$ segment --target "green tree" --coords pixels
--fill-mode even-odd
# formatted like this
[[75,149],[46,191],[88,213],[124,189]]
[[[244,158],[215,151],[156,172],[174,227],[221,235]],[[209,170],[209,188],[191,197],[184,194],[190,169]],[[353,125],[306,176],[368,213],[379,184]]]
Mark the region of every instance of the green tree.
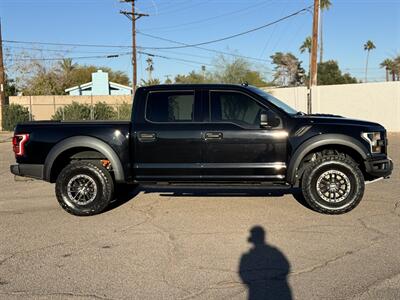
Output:
[[234,83],[238,84],[246,82],[251,85],[258,86],[264,86],[268,85],[264,78],[259,70],[248,61],[242,58],[229,59],[221,55],[216,58],[214,62],[215,67],[215,71],[212,73],[198,74],[198,78],[204,78],[203,80],[206,82]]
[[57,66],[61,83],[62,85],[63,90],[64,90],[72,86],[72,79],[73,77],[71,73],[79,66],[73,62],[71,58],[64,58],[59,62]]
[[393,82],[395,79],[394,75],[395,76],[396,74],[397,80],[398,81],[400,81],[400,55],[397,55],[393,60],[394,64],[392,72],[393,76]]
[[305,72],[301,65],[301,61],[297,60],[299,59],[291,53],[276,52],[275,54],[270,56],[274,65],[275,65],[274,82],[281,86],[293,86],[303,84],[305,75]]
[[319,61],[322,62],[323,62],[323,18],[324,12],[325,10],[329,10],[330,6],[332,5],[330,0],[320,0],[320,12],[321,10],[320,19],[320,44],[320,56]]
[[60,95],[65,94],[62,83],[58,74],[54,69],[47,69],[46,66],[38,69],[35,75],[28,79],[26,86],[22,89],[23,95]]
[[389,74],[391,73],[393,76],[394,78],[395,72],[393,72],[394,68],[394,61],[391,59],[388,58],[386,59],[380,63],[380,67],[383,68],[385,68],[386,76],[386,81],[389,81]]
[[196,84],[209,82],[213,82],[213,78],[212,80],[211,76],[203,76],[203,74],[198,73],[195,71],[191,71],[189,74],[185,75],[179,75],[181,74],[176,75],[174,79],[175,83],[180,84],[189,84],[191,83]]
[[19,63],[15,70],[16,74],[20,74],[16,78],[18,79],[17,86],[25,95],[61,95],[65,94],[65,89],[74,86],[83,84],[92,81],[92,73],[93,73],[100,69],[108,74],[110,81],[124,85],[128,85],[130,84],[128,75],[121,71],[115,71],[108,67],[102,67],[91,65],[80,65],[73,63],[71,59],[63,59],[57,64],[49,65],[42,61],[33,58]]
[[[15,82],[15,80],[13,79],[8,78],[7,73],[5,76],[5,97],[7,98],[10,96],[16,96],[18,92]],[[7,101],[6,103],[8,103]]]
[[348,73],[342,74],[341,70],[340,70],[337,62],[333,60],[328,60],[328,61],[321,63],[318,64],[318,69],[317,80],[318,85],[323,85],[344,84],[357,83],[357,79],[353,77],[349,74]]
[[161,84],[160,80],[156,78],[152,79],[150,79],[146,80],[142,79],[140,85],[141,86],[146,86],[157,85]]
[[376,48],[376,47],[372,41],[370,40],[368,40],[364,45],[364,50],[367,51],[366,61],[365,74],[365,82],[367,82],[368,63],[370,51]]
[[90,120],[91,118],[91,109],[89,105],[87,104],[83,104],[76,102],[72,102],[72,104],[67,105],[63,107],[58,108],[54,115],[53,115],[51,119],[54,120]]
[[22,106],[18,104],[11,104],[4,107],[2,113],[2,124],[3,130],[9,131],[13,131],[15,127],[18,123],[25,122],[29,121],[29,112],[27,108]]

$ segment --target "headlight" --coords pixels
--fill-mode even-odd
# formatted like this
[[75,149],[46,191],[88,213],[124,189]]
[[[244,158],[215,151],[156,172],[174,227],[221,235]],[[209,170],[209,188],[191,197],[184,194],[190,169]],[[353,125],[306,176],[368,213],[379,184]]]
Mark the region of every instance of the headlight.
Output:
[[363,132],[361,136],[370,144],[370,148],[372,153],[381,153],[382,147],[384,145],[384,141],[382,140],[381,139],[381,132]]

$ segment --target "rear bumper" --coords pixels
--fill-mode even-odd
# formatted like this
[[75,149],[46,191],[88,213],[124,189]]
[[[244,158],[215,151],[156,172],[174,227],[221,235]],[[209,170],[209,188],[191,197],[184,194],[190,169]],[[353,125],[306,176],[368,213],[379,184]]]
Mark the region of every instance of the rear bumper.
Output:
[[365,169],[368,174],[374,177],[386,177],[390,176],[393,170],[393,162],[390,158],[386,158],[386,159],[373,160],[369,160],[365,161]]
[[44,165],[38,164],[16,164],[14,165],[10,165],[10,170],[12,174],[19,176],[28,177],[38,179],[43,179],[43,173]]

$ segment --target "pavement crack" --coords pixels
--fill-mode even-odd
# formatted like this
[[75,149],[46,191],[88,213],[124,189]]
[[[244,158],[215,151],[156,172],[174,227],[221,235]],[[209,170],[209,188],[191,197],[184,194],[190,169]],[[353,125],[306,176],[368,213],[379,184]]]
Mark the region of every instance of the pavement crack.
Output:
[[67,243],[58,243],[54,244],[42,247],[31,249],[27,250],[19,251],[9,254],[9,256],[4,259],[0,261],[0,266],[4,264],[9,260],[15,257],[16,255],[25,254],[38,251],[44,250],[55,247],[60,246],[65,244]]
[[106,300],[114,300],[113,298],[105,297],[107,296],[102,296],[95,294],[85,294],[68,292],[64,292],[44,293],[37,292],[23,291],[11,291],[7,292],[0,292],[0,295],[14,295],[16,296],[21,295],[37,297],[38,296],[60,296],[86,298],[90,298]]
[[392,213],[398,217],[400,217],[400,212],[396,212],[398,211],[396,210],[400,208],[400,201],[399,199],[396,203],[395,201],[394,207],[392,211]]
[[242,282],[234,281],[221,281],[216,283],[200,289],[182,298],[178,299],[183,300],[192,299],[198,297],[210,290],[221,289],[231,289],[236,287],[240,287],[242,289],[238,292],[235,292],[235,295],[240,294],[247,290],[247,287]]
[[378,239],[380,239],[388,236],[387,234],[371,226],[368,226],[366,222],[363,219],[365,218],[360,218],[356,220],[362,225],[362,227],[368,231],[370,231],[378,235]]
[[309,268],[295,272],[295,271],[290,272],[288,276],[295,276],[313,272],[316,270],[321,269],[333,263],[346,257],[354,254],[359,252],[360,251],[365,250],[371,247],[377,243],[372,243],[366,247],[362,247],[357,249],[347,251],[339,255],[329,259],[320,264],[318,264]]

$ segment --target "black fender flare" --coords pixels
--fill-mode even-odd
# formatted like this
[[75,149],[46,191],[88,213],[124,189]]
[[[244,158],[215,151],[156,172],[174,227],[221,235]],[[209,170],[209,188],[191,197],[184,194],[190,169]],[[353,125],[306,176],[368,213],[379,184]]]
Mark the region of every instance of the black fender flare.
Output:
[[116,182],[125,182],[125,176],[123,168],[120,160],[118,156],[114,150],[107,144],[103,141],[99,139],[93,137],[87,136],[75,136],[63,140],[56,144],[51,150],[47,156],[44,165],[43,174],[44,180],[50,182],[51,178],[51,171],[54,163],[57,158],[64,152],[70,149],[80,147],[84,147],[93,149],[103,154],[111,163],[113,169]]
[[359,153],[364,160],[368,158],[370,154],[368,150],[361,142],[350,136],[342,134],[322,134],[311,138],[301,144],[295,151],[289,163],[287,171],[287,180],[290,184],[294,185],[298,183],[297,173],[299,165],[304,157],[310,152],[315,149],[322,146],[331,145],[339,145],[348,147]]

